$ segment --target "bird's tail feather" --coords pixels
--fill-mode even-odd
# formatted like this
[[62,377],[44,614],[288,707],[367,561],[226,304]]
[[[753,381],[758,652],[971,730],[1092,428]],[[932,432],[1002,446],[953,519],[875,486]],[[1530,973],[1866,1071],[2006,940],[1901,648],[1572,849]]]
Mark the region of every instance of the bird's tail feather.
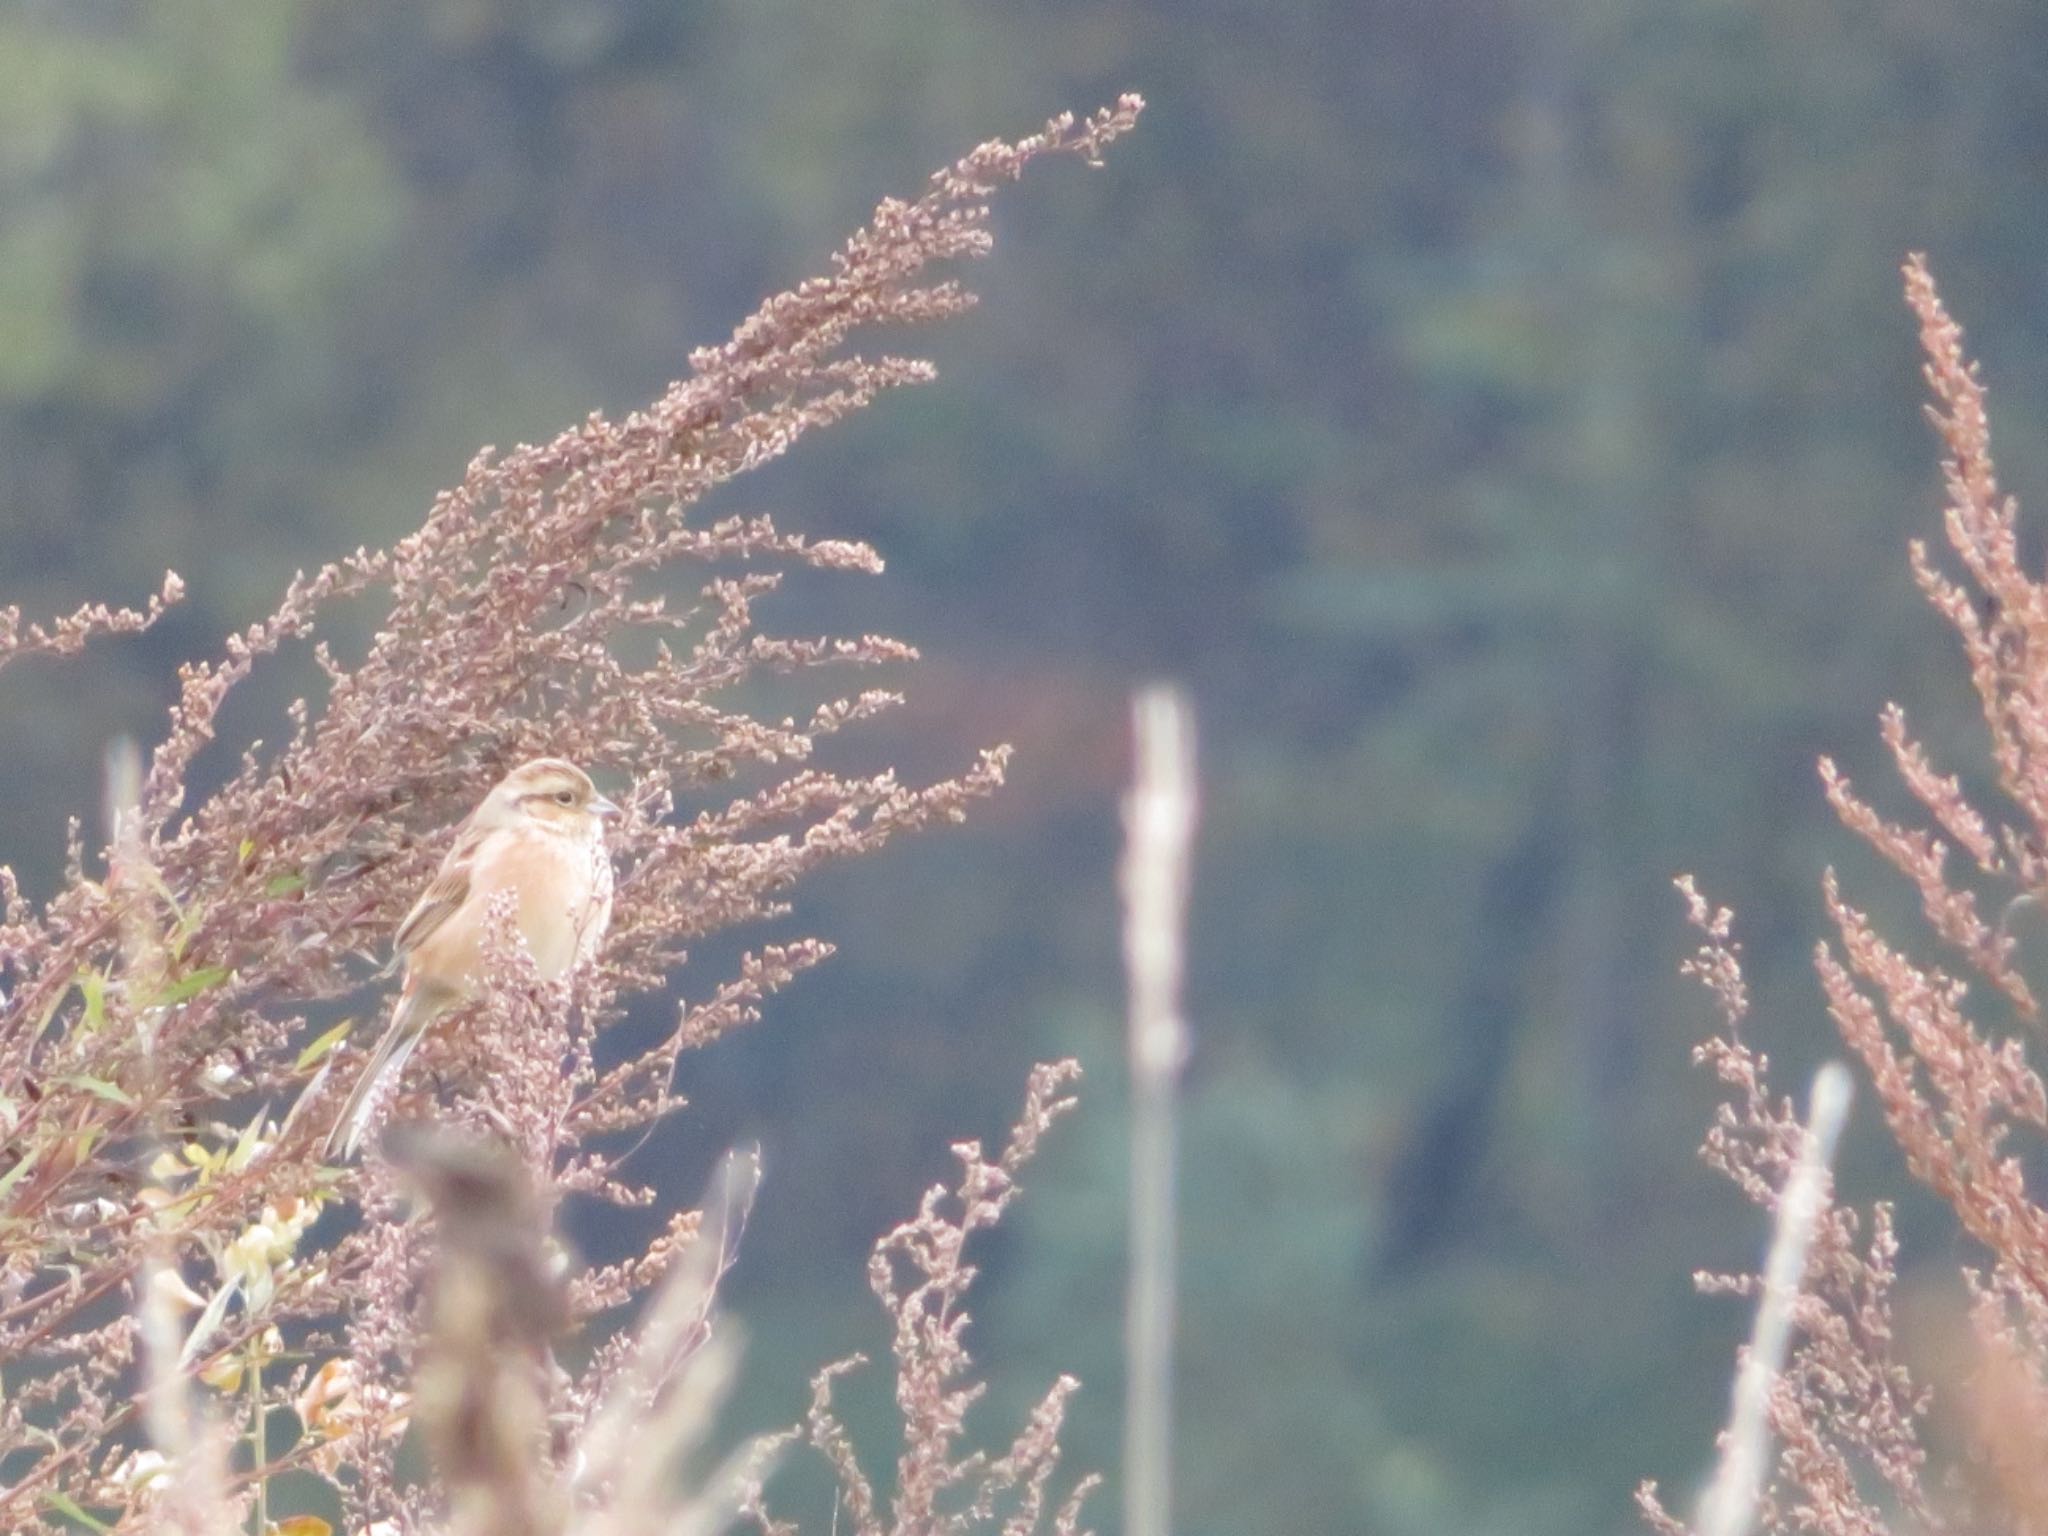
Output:
[[435,1010],[414,990],[403,992],[389,1025],[355,1084],[328,1139],[325,1154],[330,1158],[352,1159],[365,1136],[382,1098],[379,1089],[388,1084],[394,1091],[408,1059],[420,1041]]

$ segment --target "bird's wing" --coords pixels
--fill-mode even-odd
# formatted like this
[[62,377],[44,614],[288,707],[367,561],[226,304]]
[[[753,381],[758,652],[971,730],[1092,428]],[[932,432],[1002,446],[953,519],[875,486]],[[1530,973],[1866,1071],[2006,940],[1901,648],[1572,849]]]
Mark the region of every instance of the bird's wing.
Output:
[[483,830],[465,823],[435,877],[431,880],[394,934],[393,948],[396,955],[406,956],[433,934],[464,903],[470,893],[472,871],[484,837]]

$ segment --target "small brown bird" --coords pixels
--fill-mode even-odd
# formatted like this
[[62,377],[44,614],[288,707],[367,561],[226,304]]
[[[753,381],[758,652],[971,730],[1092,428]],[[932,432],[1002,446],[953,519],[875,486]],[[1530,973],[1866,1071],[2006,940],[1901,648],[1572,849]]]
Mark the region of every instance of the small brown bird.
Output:
[[552,980],[595,952],[607,929],[614,877],[604,840],[604,822],[620,813],[580,768],[562,759],[540,758],[516,768],[495,786],[458,829],[454,846],[394,935],[394,951],[405,963],[404,981],[391,1021],[328,1138],[327,1155],[352,1156],[369,1128],[380,1082],[396,1079],[435,1016],[473,995],[484,964],[483,946],[493,896],[513,892],[515,922],[541,977]]

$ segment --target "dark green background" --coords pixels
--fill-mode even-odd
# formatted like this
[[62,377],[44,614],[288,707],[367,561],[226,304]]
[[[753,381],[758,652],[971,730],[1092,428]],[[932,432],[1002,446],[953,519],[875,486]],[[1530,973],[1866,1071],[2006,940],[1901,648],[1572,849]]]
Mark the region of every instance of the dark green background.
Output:
[[[770,1173],[735,1293],[753,1342],[737,1427],[794,1418],[815,1364],[885,1340],[862,1279],[864,1249],[945,1166],[945,1143],[1006,1125],[1030,1059],[1076,1052],[1091,1080],[1015,1223],[988,1244],[975,1341],[1000,1382],[981,1422],[999,1434],[1058,1369],[1083,1375],[1071,1460],[1114,1467],[1123,1214],[1120,1007],[1112,882],[1126,689],[1169,673],[1199,701],[1208,801],[1193,938],[1179,1490],[1183,1536],[1623,1531],[1639,1475],[1685,1483],[1710,1449],[1740,1310],[1689,1295],[1693,1266],[1749,1262],[1761,1229],[1690,1157],[1710,1096],[1684,1064],[1706,1012],[1670,975],[1685,942],[1668,878],[1687,867],[1743,910],[1766,1037],[1802,1076],[1827,1039],[1804,965],[1825,860],[1881,893],[1820,807],[1810,764],[1825,749],[1877,784],[1874,712],[1895,695],[1969,768],[1963,675],[1903,571],[1908,533],[1937,533],[1937,484],[1896,264],[1923,246],[1987,359],[2008,477],[2024,493],[2047,469],[2048,17],[2022,0],[862,0],[274,0],[0,5],[0,597],[46,615],[87,596],[136,601],[175,566],[193,599],[154,635],[0,682],[0,849],[46,891],[110,734],[157,732],[174,663],[269,609],[291,570],[406,530],[480,442],[539,437],[591,408],[637,405],[764,295],[812,270],[870,206],[981,139],[1139,89],[1152,108],[1102,172],[1053,165],[1002,201],[982,312],[930,338],[945,375],[729,490],[718,511],[771,509],[793,528],[878,540],[889,576],[794,589],[772,622],[894,631],[928,650],[906,717],[840,756],[939,774],[995,739],[1019,745],[1013,789],[971,826],[832,874],[800,899],[800,921],[845,945],[750,1034],[688,1064],[695,1113],[642,1162],[687,1195],[729,1138],[760,1137]],[[236,727],[275,734],[284,676],[252,688]],[[1893,1177],[1866,1123],[1850,1182]],[[873,1444],[881,1380],[852,1398]],[[679,985],[703,993],[717,947]]]

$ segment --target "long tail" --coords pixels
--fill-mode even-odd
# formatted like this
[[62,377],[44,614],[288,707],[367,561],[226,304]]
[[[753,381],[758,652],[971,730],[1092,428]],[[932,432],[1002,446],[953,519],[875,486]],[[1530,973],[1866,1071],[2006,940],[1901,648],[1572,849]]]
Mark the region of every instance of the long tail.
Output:
[[326,1143],[325,1154],[329,1159],[353,1158],[385,1096],[384,1087],[395,1090],[407,1060],[422,1038],[429,1021],[440,1010],[413,987],[402,992],[389,1025],[352,1090]]

